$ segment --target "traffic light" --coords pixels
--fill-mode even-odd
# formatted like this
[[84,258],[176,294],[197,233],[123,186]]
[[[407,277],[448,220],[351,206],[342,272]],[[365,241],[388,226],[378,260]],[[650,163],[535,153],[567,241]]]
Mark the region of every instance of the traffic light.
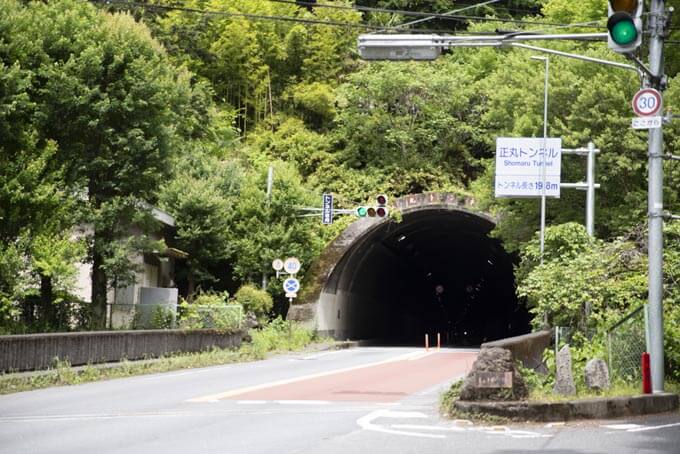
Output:
[[386,195],[381,194],[376,197],[376,204],[373,206],[361,206],[357,207],[355,212],[358,217],[376,217],[383,218],[387,216],[388,214],[387,202],[388,200]]
[[375,209],[376,216],[383,218],[387,216],[388,214],[388,210],[386,206],[388,201],[387,195],[381,194],[376,197],[376,199],[377,205]]
[[640,46],[642,39],[642,24],[643,0],[608,0],[608,20],[607,24],[608,32],[608,42],[609,48],[618,53],[626,54],[634,51]]

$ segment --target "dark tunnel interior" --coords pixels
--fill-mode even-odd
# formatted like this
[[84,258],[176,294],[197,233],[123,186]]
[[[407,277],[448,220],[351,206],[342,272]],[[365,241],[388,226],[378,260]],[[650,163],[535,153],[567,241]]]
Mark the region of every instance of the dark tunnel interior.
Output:
[[513,257],[506,252],[499,241],[488,235],[494,224],[487,218],[464,211],[440,209],[426,209],[404,214],[402,223],[388,222],[380,224],[356,242],[338,263],[325,286],[321,304],[333,303],[332,319],[333,334],[342,338],[373,340],[380,343],[399,345],[408,344],[422,345],[426,332],[434,345],[437,333],[441,334],[442,344],[454,346],[473,346],[488,341],[529,332],[529,314],[516,297],[513,270]]

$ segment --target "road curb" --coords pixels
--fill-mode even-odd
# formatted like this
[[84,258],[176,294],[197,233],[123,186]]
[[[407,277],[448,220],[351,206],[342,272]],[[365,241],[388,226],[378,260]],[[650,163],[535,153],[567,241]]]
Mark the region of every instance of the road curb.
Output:
[[456,410],[465,413],[490,415],[519,420],[527,420],[549,422],[564,421],[580,419],[606,419],[677,411],[679,407],[679,398],[677,394],[667,393],[657,393],[659,394],[640,395],[627,397],[603,398],[557,402],[540,402],[518,401],[511,402],[467,401],[456,401],[452,404]]

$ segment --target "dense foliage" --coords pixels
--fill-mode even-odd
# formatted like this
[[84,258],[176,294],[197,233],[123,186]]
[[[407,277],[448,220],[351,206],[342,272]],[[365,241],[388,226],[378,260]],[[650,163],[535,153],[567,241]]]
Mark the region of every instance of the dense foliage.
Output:
[[[605,333],[623,317],[647,302],[647,259],[645,239],[646,232],[633,230],[630,235],[607,242],[590,238],[581,225],[570,223],[547,228],[545,238],[545,251],[543,263],[539,265],[539,244],[536,238],[527,243],[522,252],[522,261],[518,269],[518,295],[526,297],[534,317],[533,322],[537,329],[544,324],[569,328],[573,339],[572,344],[580,358],[573,360],[582,368],[595,350],[601,358],[605,356]],[[664,306],[667,372],[676,379],[680,379],[680,294],[677,284],[680,278],[680,225],[674,224],[665,228],[664,271]],[[585,348],[588,354],[582,354]]]
[[[564,191],[561,198],[548,201],[548,224],[557,225],[548,238],[549,260],[537,267],[535,236],[539,213],[535,200],[495,200],[492,194],[494,143],[497,136],[541,136],[544,66],[529,59],[531,52],[519,49],[473,48],[454,50],[434,62],[370,63],[359,60],[355,41],[364,26],[392,27],[417,19],[403,11],[447,12],[453,9],[449,1],[391,0],[333,1],[334,8],[264,0],[197,0],[96,4],[73,0],[30,2],[0,0],[0,202],[0,329],[10,331],[76,328],[78,320],[102,327],[107,290],[132,278],[131,251],[162,250],[166,245],[150,242],[146,235],[155,228],[147,207],[158,206],[176,218],[173,247],[189,255],[177,272],[178,287],[188,300],[200,291],[234,292],[243,285],[267,282],[277,315],[286,310],[279,280],[271,277],[271,259],[294,255],[303,261],[303,273],[349,219],[323,229],[317,220],[299,217],[298,207],[316,206],[323,191],[334,192],[337,207],[350,208],[381,191],[393,196],[441,189],[473,195],[479,206],[501,218],[495,233],[510,251],[525,251],[518,273],[521,294],[532,303],[539,324],[547,311],[550,322],[597,329],[645,300],[645,255],[639,231],[646,217],[646,134],[630,129],[630,102],[640,83],[635,73],[576,60],[550,57],[549,136],[561,137],[565,147],[579,147],[591,140],[602,150],[597,159],[597,240],[591,240],[572,223],[582,221],[585,200],[579,191]],[[607,0],[519,0],[466,9],[467,18],[443,18],[417,23],[415,29],[495,34],[496,30],[601,32]],[[72,291],[76,265],[85,260],[93,265],[92,314],[80,313]],[[600,42],[546,42],[545,46],[609,60],[621,59]],[[665,169],[665,207],[679,212],[680,167],[670,162]],[[680,87],[672,83],[680,63],[676,44],[667,44],[667,68],[671,78],[664,102],[670,108],[680,99]],[[579,157],[564,157],[563,180],[582,181],[585,164]],[[666,151],[678,154],[680,125],[676,121],[664,128]],[[676,287],[668,281],[668,329],[677,330]],[[667,276],[676,276],[674,232],[668,230]],[[274,170],[273,190],[267,195],[268,167]],[[131,227],[142,233],[130,238]]]

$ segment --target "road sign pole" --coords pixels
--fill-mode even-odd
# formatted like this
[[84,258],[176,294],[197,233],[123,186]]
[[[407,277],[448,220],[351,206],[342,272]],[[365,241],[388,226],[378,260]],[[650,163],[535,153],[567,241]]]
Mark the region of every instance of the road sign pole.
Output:
[[[664,392],[664,351],[663,328],[663,187],[663,128],[649,129],[648,180],[648,285],[650,345],[652,388],[654,393]],[[663,46],[665,22],[665,6],[663,0],[652,0],[648,20],[649,36],[649,66],[654,78],[646,78],[643,85],[663,90],[662,79],[664,75],[663,60]]]
[[547,142],[547,125],[548,103],[549,62],[549,58],[545,57],[531,56],[532,59],[544,61],[545,66],[544,85],[543,139],[543,146],[541,178],[542,183],[540,211],[540,263],[543,263],[544,248],[545,228],[546,196],[546,164]]
[[588,144],[587,167],[587,177],[586,181],[587,183],[586,206],[586,228],[587,232],[590,237],[594,236],[595,199],[595,148],[594,144],[591,140]]

